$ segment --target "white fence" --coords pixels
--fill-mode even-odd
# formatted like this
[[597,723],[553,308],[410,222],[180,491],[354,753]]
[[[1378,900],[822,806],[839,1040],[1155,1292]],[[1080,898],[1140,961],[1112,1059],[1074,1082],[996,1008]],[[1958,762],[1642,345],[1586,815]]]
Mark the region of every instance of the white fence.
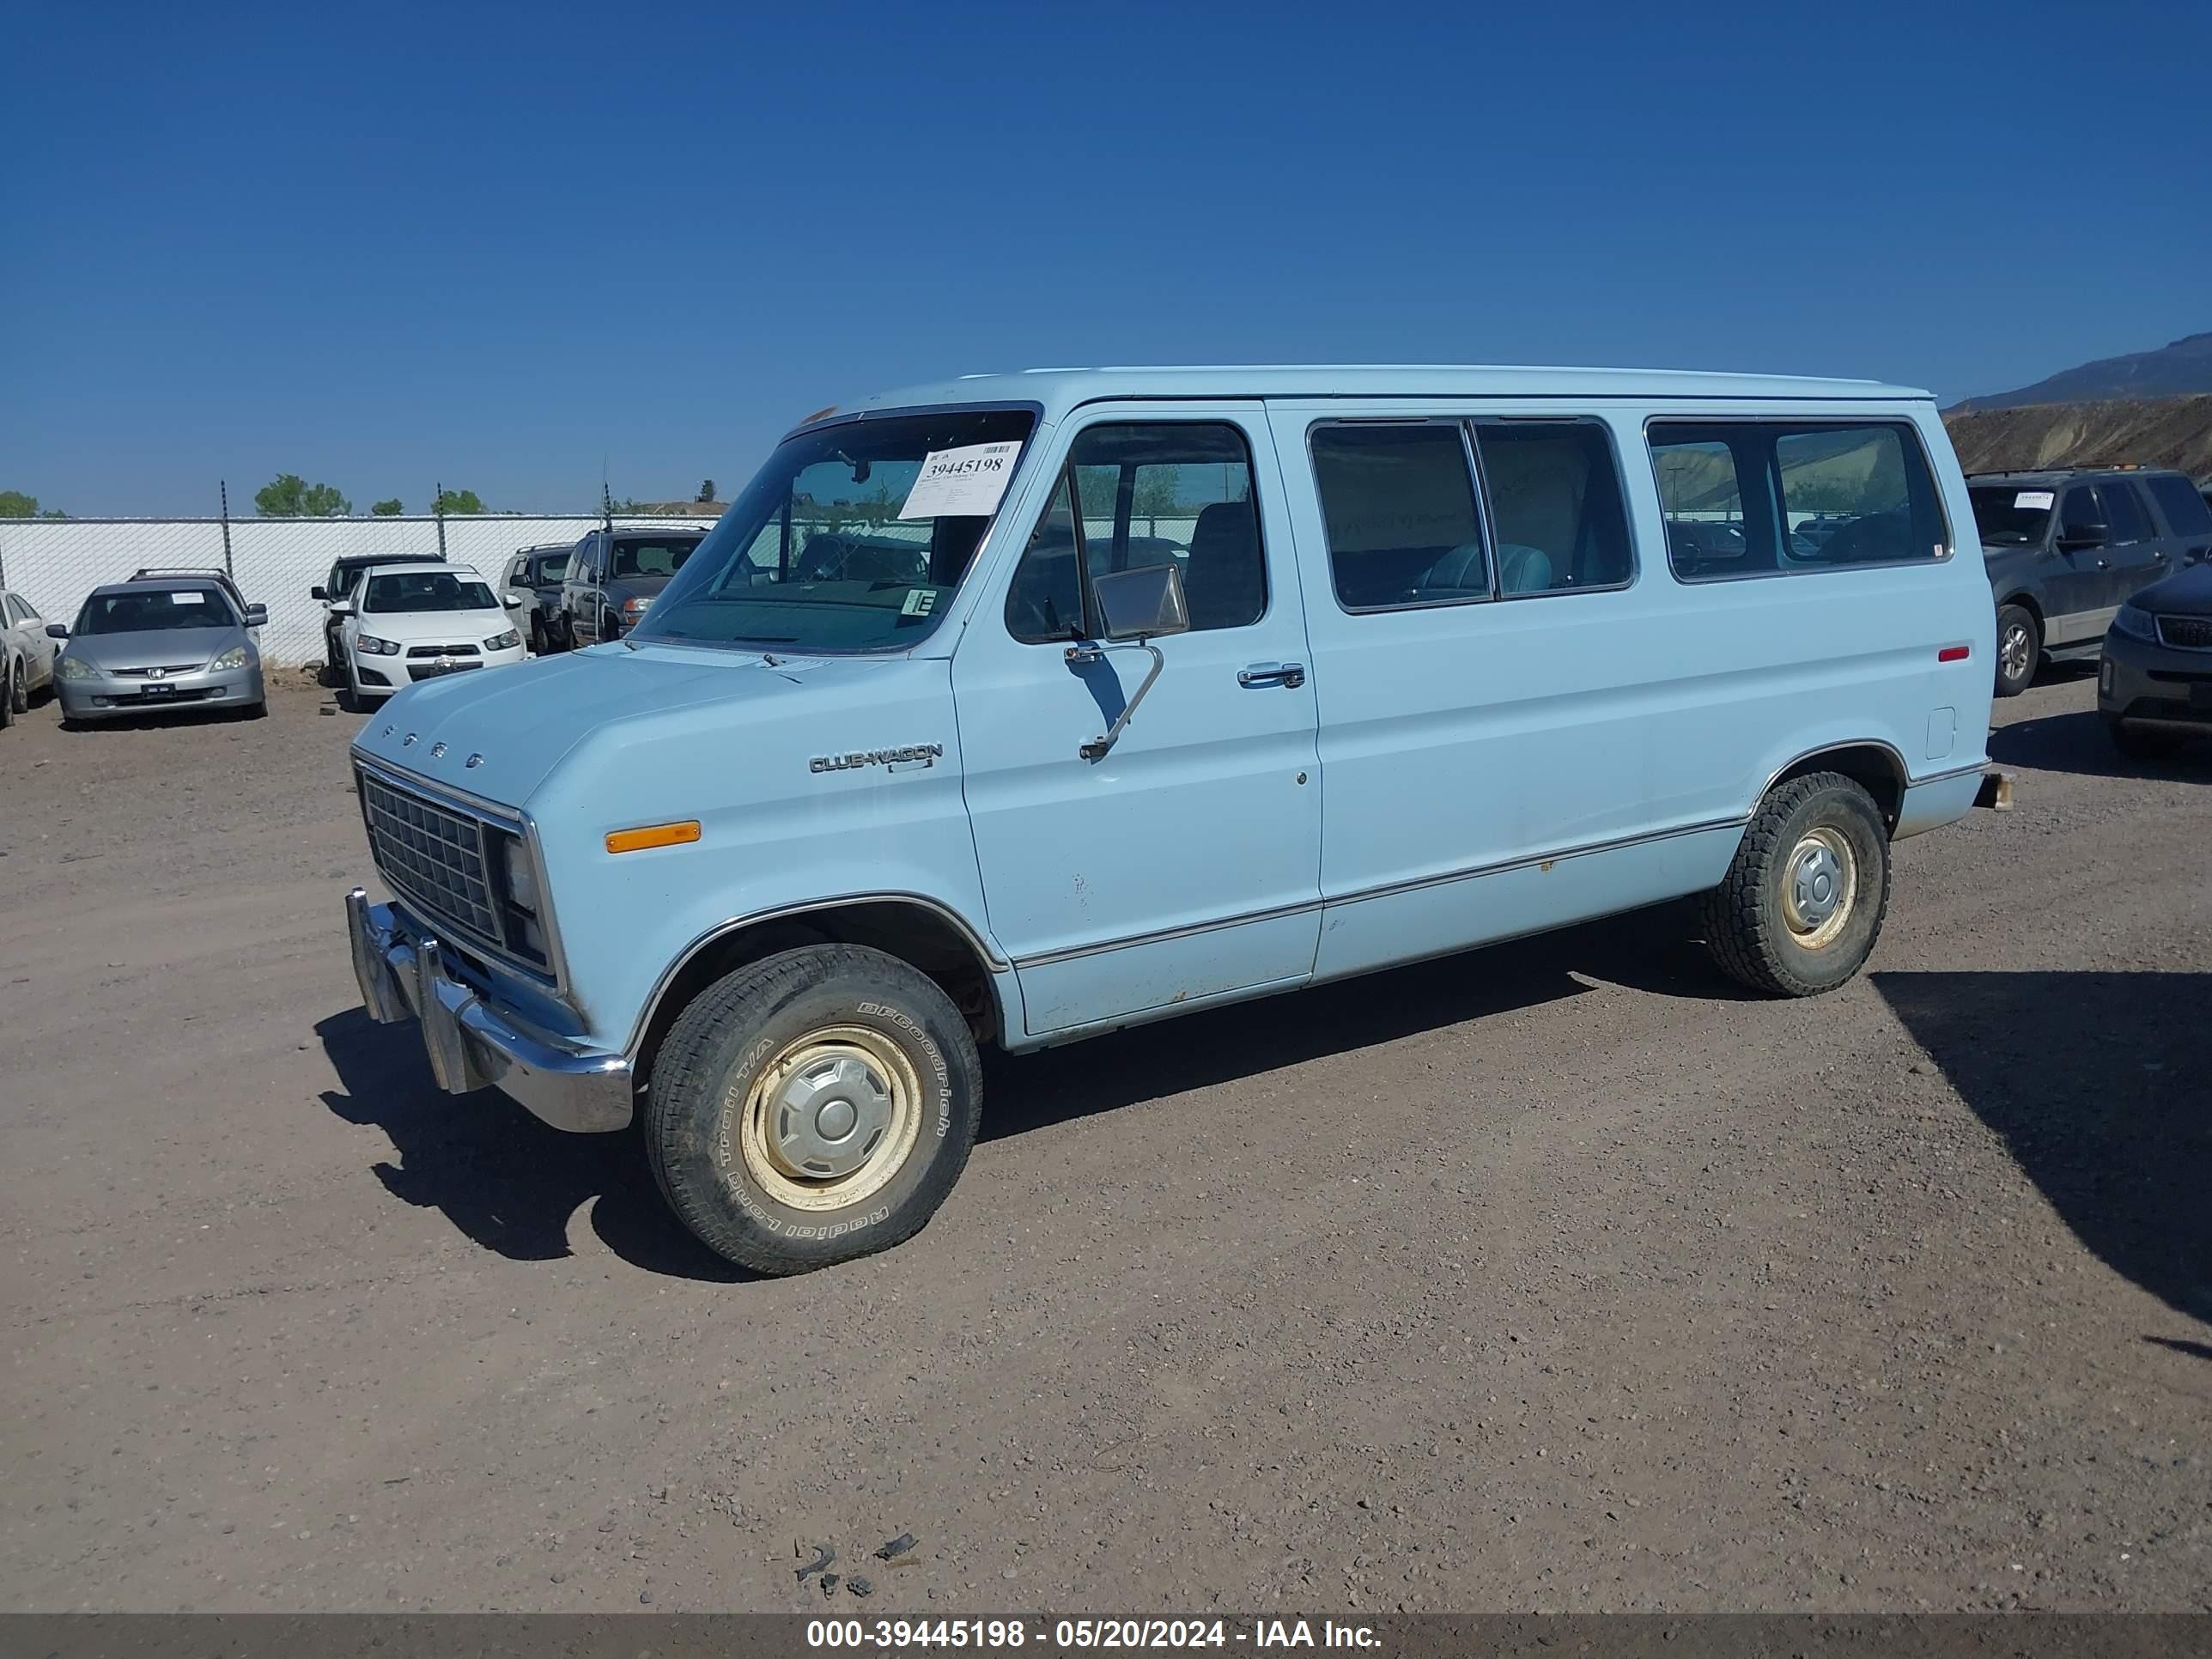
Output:
[[[248,602],[265,605],[270,618],[259,638],[264,659],[271,666],[291,666],[322,659],[321,606],[309,593],[341,556],[387,552],[421,559],[440,556],[440,520],[410,517],[326,520],[233,520],[229,525],[230,569]],[[49,621],[71,622],[88,592],[101,583],[125,580],[143,567],[224,567],[224,526],[220,520],[0,520],[0,584],[22,594]],[[602,522],[598,517],[487,515],[443,520],[444,556],[496,580],[508,556],[521,547],[575,541]],[[617,516],[617,527],[711,527],[703,519],[643,519]]]

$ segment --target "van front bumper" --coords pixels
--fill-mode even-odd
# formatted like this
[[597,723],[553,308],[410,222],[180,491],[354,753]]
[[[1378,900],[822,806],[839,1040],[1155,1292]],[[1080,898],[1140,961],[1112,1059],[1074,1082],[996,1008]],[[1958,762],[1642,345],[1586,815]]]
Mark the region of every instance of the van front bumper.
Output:
[[441,1089],[458,1096],[495,1085],[551,1126],[573,1132],[606,1132],[627,1127],[633,1115],[632,1066],[626,1056],[579,1046],[539,1030],[447,974],[440,942],[428,933],[410,932],[392,906],[370,904],[363,889],[355,888],[345,897],[350,954],[364,1005],[374,1020],[386,1025],[419,1018],[430,1068]]

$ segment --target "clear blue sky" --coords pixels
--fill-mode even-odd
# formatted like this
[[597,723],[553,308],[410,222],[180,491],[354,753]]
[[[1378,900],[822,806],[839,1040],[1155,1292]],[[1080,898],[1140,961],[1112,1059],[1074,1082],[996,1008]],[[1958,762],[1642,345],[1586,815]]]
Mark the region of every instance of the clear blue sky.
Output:
[[282,470],[422,509],[434,478],[477,489],[494,507],[574,510],[596,502],[603,458],[617,495],[689,495],[709,475],[732,495],[789,422],[824,403],[961,372],[1028,365],[1276,360],[1603,362],[1865,374],[1932,386],[1947,400],[2212,327],[2212,7],[1897,3],[1213,5],[573,7],[532,7],[16,5],[5,33],[12,69],[0,107],[0,482],[78,515],[211,512],[222,477],[237,506]]

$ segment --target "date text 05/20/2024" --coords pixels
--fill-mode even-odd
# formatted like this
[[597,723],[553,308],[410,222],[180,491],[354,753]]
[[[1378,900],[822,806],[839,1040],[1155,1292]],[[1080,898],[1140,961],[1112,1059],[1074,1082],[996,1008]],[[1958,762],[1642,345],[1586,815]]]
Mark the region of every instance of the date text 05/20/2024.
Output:
[[807,1622],[807,1645],[811,1649],[891,1651],[933,1648],[1103,1650],[1246,1647],[1264,1650],[1318,1648],[1365,1650],[1377,1647],[1379,1638],[1370,1626],[1300,1620],[1256,1620],[1128,1619],[1060,1619],[1048,1623],[1004,1618],[958,1620],[816,1620]]

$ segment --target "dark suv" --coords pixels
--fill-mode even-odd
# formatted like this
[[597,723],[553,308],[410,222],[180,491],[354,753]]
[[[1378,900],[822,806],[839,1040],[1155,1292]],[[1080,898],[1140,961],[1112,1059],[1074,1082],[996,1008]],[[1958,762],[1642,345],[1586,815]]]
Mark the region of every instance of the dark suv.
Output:
[[705,536],[709,526],[693,529],[592,531],[577,543],[562,576],[558,644],[570,648],[619,638],[635,624]]
[[2096,658],[2115,612],[2132,596],[2212,550],[2212,512],[2191,480],[2177,471],[2118,467],[1972,474],[1967,480],[1997,613],[1995,693],[2008,697],[2025,690],[2043,661]]

